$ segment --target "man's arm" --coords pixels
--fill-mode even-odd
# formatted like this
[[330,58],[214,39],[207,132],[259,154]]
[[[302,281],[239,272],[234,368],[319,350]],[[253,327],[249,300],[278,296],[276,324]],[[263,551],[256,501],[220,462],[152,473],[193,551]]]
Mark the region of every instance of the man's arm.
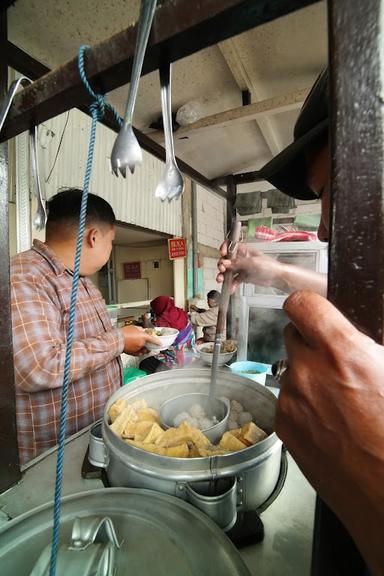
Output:
[[282,378],[276,418],[276,432],[284,442],[306,476],[322,498],[338,516],[349,531],[374,574],[384,575],[384,548],[382,542],[384,519],[384,389],[383,379],[384,348],[356,329],[330,302],[311,292],[296,292],[286,300],[284,308],[292,323],[286,327],[285,337],[289,366]]
[[218,264],[219,273],[217,277],[217,282],[223,282],[225,270],[231,270],[235,273],[232,288],[233,293],[239,285],[244,282],[262,286],[269,286],[277,288],[287,293],[291,293],[297,290],[308,289],[316,292],[321,295],[326,296],[327,290],[327,275],[314,272],[308,269],[286,263],[277,260],[243,244],[239,245],[237,257],[231,261],[226,259],[227,249],[227,241],[221,247],[221,253],[222,257]]
[[[22,391],[33,392],[62,386],[66,346],[61,329],[61,309],[57,300],[57,294],[52,286],[29,274],[22,277],[13,276],[12,281],[12,319],[16,384]],[[124,351],[133,354],[140,353],[147,342],[160,343],[157,338],[147,334],[140,327],[129,326],[97,334],[93,337],[74,341],[71,360],[70,381],[74,382],[111,361]]]
[[[15,369],[17,386],[23,391],[30,392],[53,388],[62,387],[66,345],[60,329],[62,321],[60,309],[57,303],[57,296],[53,288],[30,275],[21,278],[14,278],[12,282],[12,319]],[[73,345],[70,375],[70,381],[74,382],[111,361],[123,351],[125,342],[123,333],[119,330],[112,330],[87,339],[75,341]]]

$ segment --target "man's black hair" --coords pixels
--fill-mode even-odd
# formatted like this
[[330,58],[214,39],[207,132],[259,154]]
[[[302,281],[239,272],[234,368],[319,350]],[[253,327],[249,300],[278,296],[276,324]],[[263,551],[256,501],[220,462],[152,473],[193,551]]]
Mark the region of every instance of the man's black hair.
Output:
[[220,297],[220,292],[219,292],[216,290],[212,290],[207,293],[207,299],[210,299],[218,301]]
[[[48,214],[47,223],[47,233],[53,233],[61,226],[78,224],[81,206],[82,190],[75,188],[71,188],[60,192],[53,196],[47,204],[47,210]],[[86,226],[90,226],[96,224],[103,224],[113,226],[116,220],[113,210],[109,203],[102,198],[90,193],[88,194]]]

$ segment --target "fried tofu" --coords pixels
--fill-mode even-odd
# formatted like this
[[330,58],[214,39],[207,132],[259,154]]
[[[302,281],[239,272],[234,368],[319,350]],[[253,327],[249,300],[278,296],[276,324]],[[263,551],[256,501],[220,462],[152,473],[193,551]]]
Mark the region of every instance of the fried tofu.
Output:
[[170,457],[183,458],[188,458],[189,456],[189,450],[187,442],[173,447],[166,448],[166,456]]
[[147,437],[149,432],[152,427],[153,423],[149,421],[140,421],[135,424],[137,425],[136,426],[134,436],[134,440],[137,441],[144,442],[146,437]]
[[145,399],[141,399],[135,401],[131,404],[132,408],[137,411],[137,412],[145,409],[148,407],[147,403]]
[[229,433],[233,435],[236,438],[241,440],[242,430],[242,428],[235,428],[237,429],[233,429],[229,430]]
[[190,427],[185,421],[177,428],[170,428],[164,432],[164,433],[156,442],[157,445],[165,447],[171,447],[176,446],[185,442],[189,444],[193,444],[198,447],[204,447],[208,448],[211,444],[209,440],[200,430]]
[[127,438],[126,442],[131,445],[146,451],[160,455],[166,456],[167,449],[162,447],[160,447],[152,443],[146,443],[133,440]]
[[225,432],[220,441],[220,442],[219,446],[225,450],[230,451],[228,452],[233,452],[241,450],[247,447],[245,444],[238,439],[230,432]]
[[122,398],[113,403],[108,412],[108,415],[111,420],[112,424],[116,419],[122,412],[124,410],[126,406],[126,401]]
[[159,423],[160,421],[159,415],[157,411],[151,408],[144,408],[146,409],[141,409],[137,411],[137,416],[139,421],[148,421],[155,422]]
[[267,437],[267,434],[253,422],[250,422],[242,427],[241,432],[240,440],[249,446],[256,444]]
[[225,449],[219,446],[212,446],[209,448],[203,448],[201,447],[197,449],[198,453],[200,457],[208,457],[222,455],[228,454],[228,450]]
[[114,422],[110,426],[112,431],[119,436],[122,436],[123,431],[128,423],[132,422],[137,421],[137,412],[133,409],[131,405],[127,405],[125,409],[121,412]]
[[144,443],[156,443],[157,440],[165,433],[163,429],[155,422],[156,423],[151,423],[151,426],[146,437],[143,440]]

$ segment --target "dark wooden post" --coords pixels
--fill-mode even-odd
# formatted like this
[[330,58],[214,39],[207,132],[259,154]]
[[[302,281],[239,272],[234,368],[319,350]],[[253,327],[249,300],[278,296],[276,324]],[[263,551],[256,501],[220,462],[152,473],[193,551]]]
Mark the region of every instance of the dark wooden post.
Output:
[[[362,2],[352,2],[348,0],[329,0],[329,24],[330,82],[332,105],[331,137],[332,141],[332,215],[329,281],[329,297],[346,316],[378,342],[383,343],[384,289],[384,232],[383,159],[384,142],[383,133],[383,107],[382,103],[383,85],[381,75],[384,50],[381,25],[382,0],[366,0]],[[323,503],[318,502],[316,514],[313,561],[313,576],[359,575],[366,574],[364,564],[347,532],[339,521]]]
[[[18,451],[16,429],[13,354],[10,297],[9,266],[9,235],[8,212],[8,142],[2,142],[0,146],[0,260],[0,392],[0,492],[4,491],[19,480],[21,476],[18,463]],[[0,101],[2,101],[7,91],[8,76],[6,50],[7,44],[7,18],[6,11],[0,13],[0,52],[2,56],[0,60]]]

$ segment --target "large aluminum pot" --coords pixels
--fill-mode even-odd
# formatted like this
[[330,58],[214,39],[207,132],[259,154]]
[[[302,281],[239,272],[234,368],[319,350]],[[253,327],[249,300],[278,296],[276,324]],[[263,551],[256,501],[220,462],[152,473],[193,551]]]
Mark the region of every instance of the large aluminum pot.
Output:
[[275,396],[262,385],[224,370],[218,375],[217,395],[237,400],[243,404],[246,410],[252,413],[255,422],[269,434],[265,440],[244,450],[226,455],[203,458],[170,458],[146,452],[126,443],[112,432],[108,424],[108,410],[117,399],[124,398],[129,402],[142,398],[146,399],[149,406],[159,409],[163,402],[176,396],[192,392],[208,393],[211,373],[210,369],[180,369],[147,376],[119,390],[109,399],[105,411],[102,432],[106,453],[103,459],[109,483],[114,486],[145,488],[176,496],[190,502],[207,513],[226,531],[236,522],[236,511],[255,509],[266,501],[276,486],[280,470],[282,444],[273,431],[276,401]]

